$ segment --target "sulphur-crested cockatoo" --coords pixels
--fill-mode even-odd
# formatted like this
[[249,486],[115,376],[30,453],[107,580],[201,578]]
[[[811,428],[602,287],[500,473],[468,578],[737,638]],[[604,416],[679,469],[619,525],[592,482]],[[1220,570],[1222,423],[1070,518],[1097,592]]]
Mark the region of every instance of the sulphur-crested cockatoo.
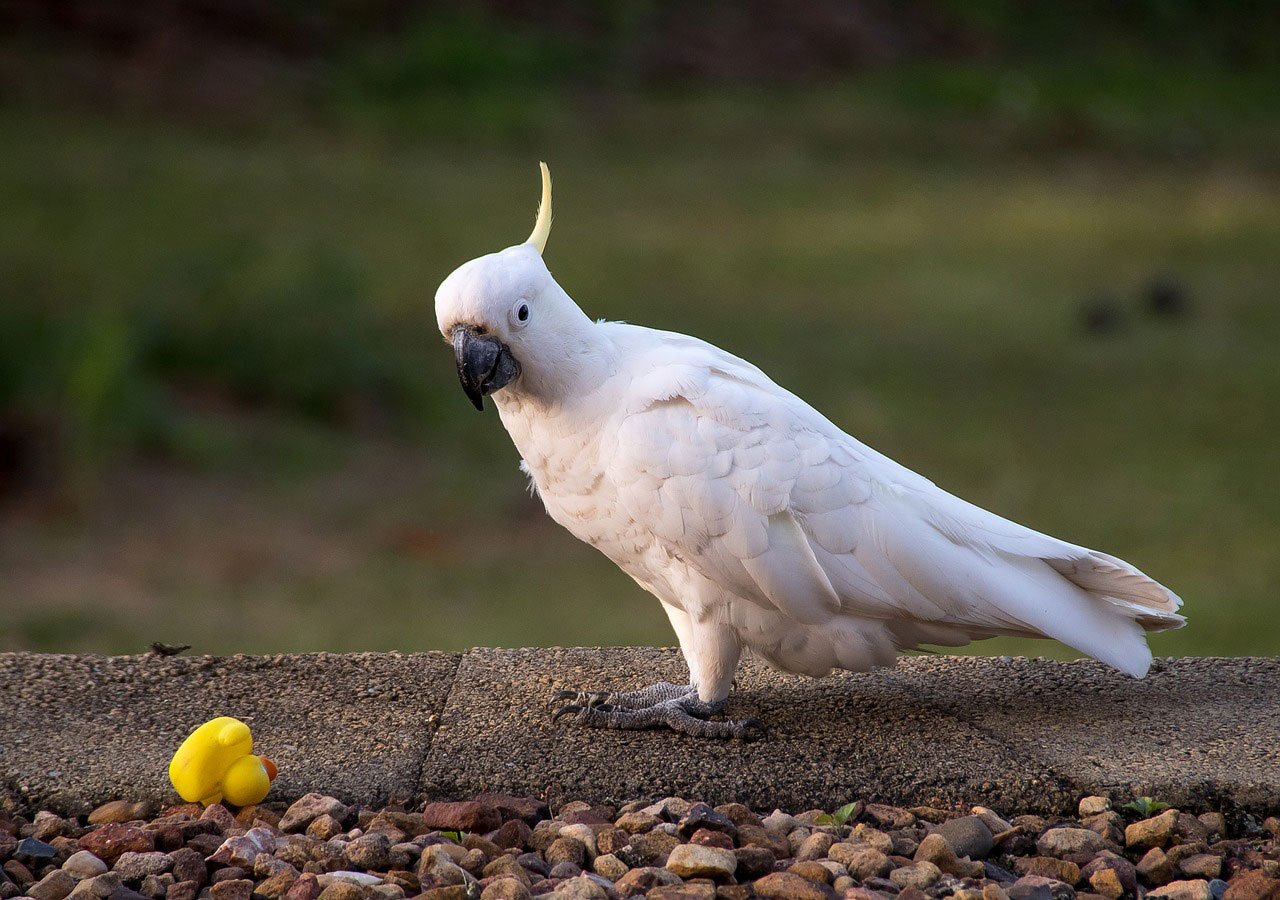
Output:
[[748,362],[692,336],[589,318],[552,277],[542,259],[551,221],[551,176],[542,165],[543,198],[528,241],[467,262],[448,275],[434,297],[439,329],[454,351],[461,387],[478,410],[489,393],[551,518],[597,548],[663,604],[690,670],[689,685],[660,684],[627,693],[560,691],[558,711],[588,725],[619,728],[669,727],[692,735],[754,737],[763,732],[759,722],[710,720],[724,706],[741,654],[747,650],[783,671],[821,677],[836,668],[858,671],[894,663],[896,652],[924,645],[956,646],[996,635],[1054,638],[1137,678],[1146,674],[1152,658],[1143,633],[1182,626],[1177,595],[1118,558],[1047,536],[965,502],[856,440]]

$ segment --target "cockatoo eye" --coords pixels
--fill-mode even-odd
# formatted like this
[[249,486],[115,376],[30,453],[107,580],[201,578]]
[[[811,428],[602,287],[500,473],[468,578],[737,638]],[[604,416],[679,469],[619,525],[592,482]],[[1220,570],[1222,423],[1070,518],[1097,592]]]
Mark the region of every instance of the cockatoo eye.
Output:
[[524,327],[529,323],[531,316],[531,310],[528,302],[524,300],[519,300],[512,308],[510,315],[510,320],[513,327],[519,329]]

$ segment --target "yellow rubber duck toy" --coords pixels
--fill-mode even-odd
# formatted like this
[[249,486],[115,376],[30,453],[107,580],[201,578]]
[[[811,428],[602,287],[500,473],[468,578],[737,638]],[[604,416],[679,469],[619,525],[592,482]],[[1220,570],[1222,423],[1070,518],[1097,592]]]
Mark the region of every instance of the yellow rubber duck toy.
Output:
[[276,766],[266,757],[252,754],[252,739],[249,727],[243,722],[232,717],[223,716],[211,720],[198,727],[186,738],[173,757],[169,769],[170,780],[184,801],[210,805],[225,800],[233,805],[242,806],[259,803],[265,798],[277,773]]

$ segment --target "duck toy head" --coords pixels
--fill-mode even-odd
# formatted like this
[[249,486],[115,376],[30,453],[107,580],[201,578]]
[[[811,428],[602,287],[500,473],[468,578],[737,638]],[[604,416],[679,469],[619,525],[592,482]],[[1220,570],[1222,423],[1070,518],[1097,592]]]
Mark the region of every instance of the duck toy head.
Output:
[[169,767],[170,780],[183,800],[210,805],[224,800],[232,805],[241,806],[259,803],[265,798],[277,773],[276,767],[267,757],[252,754],[253,745],[249,727],[243,722],[232,717],[223,716],[208,721],[193,731],[174,754]]

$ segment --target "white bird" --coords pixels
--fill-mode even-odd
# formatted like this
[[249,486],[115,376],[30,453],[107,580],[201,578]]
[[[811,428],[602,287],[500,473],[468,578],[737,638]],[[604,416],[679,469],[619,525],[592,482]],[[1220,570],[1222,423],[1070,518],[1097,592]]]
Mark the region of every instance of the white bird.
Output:
[[835,668],[857,671],[894,664],[897,652],[925,645],[957,646],[996,635],[1053,638],[1137,678],[1146,674],[1152,658],[1143,633],[1183,626],[1178,596],[1121,559],[1036,532],[960,499],[853,438],[753,365],[704,341],[682,334],[589,318],[551,276],[542,258],[551,223],[551,176],[542,163],[543,195],[533,232],[525,243],[469,261],[446,277],[434,297],[439,330],[454,349],[461,386],[478,410],[489,393],[551,518],[602,552],[663,604],[690,670],[689,685],[660,684],[627,693],[560,691],[555,699],[568,702],[557,711],[589,725],[620,728],[666,726],[692,735],[754,738],[764,731],[755,720],[711,721],[723,707],[744,650],[787,672],[823,677]]

